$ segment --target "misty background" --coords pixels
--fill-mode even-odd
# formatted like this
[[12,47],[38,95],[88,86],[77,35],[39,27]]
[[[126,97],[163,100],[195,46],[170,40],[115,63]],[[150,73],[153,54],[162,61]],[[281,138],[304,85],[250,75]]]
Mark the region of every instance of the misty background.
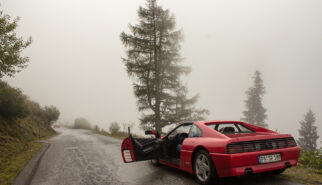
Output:
[[[192,72],[184,79],[191,95],[199,92],[200,96],[197,106],[210,110],[208,120],[240,120],[245,109],[245,92],[253,83],[252,77],[256,69],[261,72],[266,92],[263,98],[263,104],[267,111],[269,128],[282,133],[289,133],[298,138],[299,121],[304,119],[304,115],[310,107],[316,115],[319,136],[322,135],[322,13],[322,1],[318,0],[273,0],[267,1],[245,0],[228,0],[223,1],[205,0],[196,1],[188,0],[162,0],[158,2],[176,16],[177,28],[182,28],[185,39],[182,45],[181,53],[185,60],[184,65],[192,66]],[[129,23],[133,24],[137,23],[137,10],[140,5],[144,5],[145,0],[37,0],[0,0],[1,6],[5,13],[13,17],[20,16],[19,26],[17,30],[18,35],[27,38],[32,35],[33,42],[22,54],[30,57],[29,66],[13,78],[5,78],[12,86],[20,88],[32,99],[44,105],[56,105],[61,113],[60,122],[73,122],[76,117],[86,117],[91,123],[107,130],[111,122],[139,124],[135,98],[133,92],[132,83],[121,60],[126,55],[119,36],[122,31],[128,31],[127,27]],[[322,142],[320,137],[318,143],[319,148]]]

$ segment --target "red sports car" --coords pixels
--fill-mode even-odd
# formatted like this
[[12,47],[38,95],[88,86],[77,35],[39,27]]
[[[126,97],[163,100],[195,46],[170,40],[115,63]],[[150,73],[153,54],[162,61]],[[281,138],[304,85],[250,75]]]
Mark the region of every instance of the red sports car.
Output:
[[121,148],[122,156],[125,163],[148,160],[152,160],[154,164],[162,164],[183,170],[195,175],[200,184],[216,183],[220,177],[236,176],[254,173],[269,172],[276,174],[282,173],[285,169],[296,165],[299,157],[300,149],[291,135],[287,134],[282,134],[260,127],[246,123],[237,121],[208,121],[204,122],[185,123],[181,124],[175,128],[164,137],[160,137],[159,135],[151,131],[146,131],[146,134],[154,134],[157,138],[133,138],[131,135],[123,141]]

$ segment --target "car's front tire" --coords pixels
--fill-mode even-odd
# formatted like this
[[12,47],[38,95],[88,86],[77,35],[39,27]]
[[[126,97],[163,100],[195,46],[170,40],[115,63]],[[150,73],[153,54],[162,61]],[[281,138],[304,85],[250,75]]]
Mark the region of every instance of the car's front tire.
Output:
[[208,152],[204,150],[199,150],[196,154],[194,158],[193,168],[194,170],[194,174],[198,182],[203,185],[213,184],[217,184],[218,182],[218,178],[216,170],[213,162]]

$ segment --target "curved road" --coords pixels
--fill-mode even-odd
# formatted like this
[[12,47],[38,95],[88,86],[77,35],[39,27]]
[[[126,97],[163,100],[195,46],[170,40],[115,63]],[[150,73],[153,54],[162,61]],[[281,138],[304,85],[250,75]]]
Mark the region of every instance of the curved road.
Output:
[[[65,184],[72,185],[110,185],[108,184],[119,185],[123,184],[130,185],[145,185],[149,184],[164,185],[179,185],[177,184],[193,185],[197,184],[192,175],[166,166],[156,167],[152,166],[149,162],[140,162],[125,164],[122,160],[120,149],[121,141],[117,139],[112,138],[95,134],[85,130],[73,130],[61,128],[56,130],[61,134],[48,140],[51,145],[44,155],[34,176],[31,182],[32,185],[61,185]],[[244,185],[298,185],[297,183],[285,181],[273,176],[257,175],[251,176],[227,178],[221,180],[221,185],[235,184]]]

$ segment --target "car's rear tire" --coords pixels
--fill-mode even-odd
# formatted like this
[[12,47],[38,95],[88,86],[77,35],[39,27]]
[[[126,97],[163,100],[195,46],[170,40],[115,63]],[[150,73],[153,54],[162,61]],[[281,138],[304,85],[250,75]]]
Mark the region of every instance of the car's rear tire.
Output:
[[158,159],[153,159],[150,161],[153,166],[160,166],[160,163]]
[[284,172],[285,171],[285,167],[284,169],[274,170],[270,172],[272,175],[278,175]]
[[219,179],[213,162],[208,152],[204,150],[199,150],[195,155],[193,161],[193,166],[194,174],[198,182],[203,185],[213,184],[217,184]]

